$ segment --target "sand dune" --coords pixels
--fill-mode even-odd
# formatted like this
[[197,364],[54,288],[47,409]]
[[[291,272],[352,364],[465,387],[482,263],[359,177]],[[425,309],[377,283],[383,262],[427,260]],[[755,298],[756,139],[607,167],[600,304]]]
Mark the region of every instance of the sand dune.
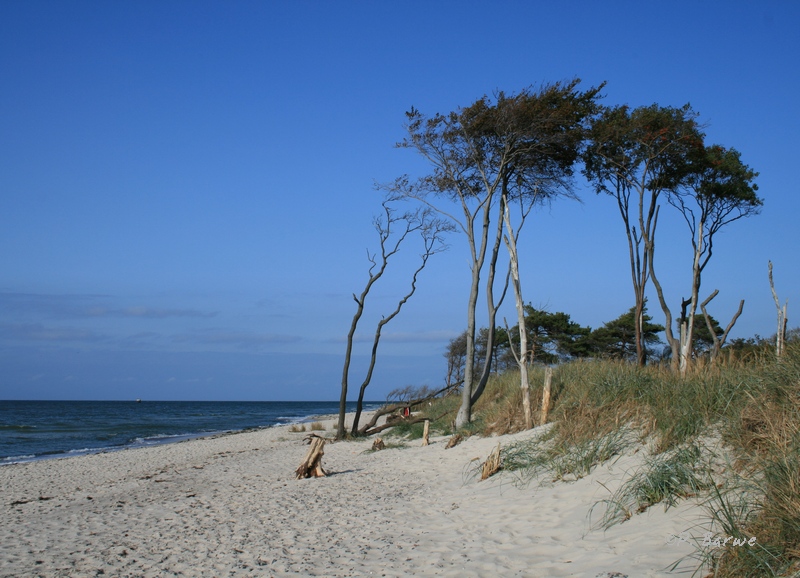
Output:
[[306,452],[302,433],[290,433],[287,428],[275,428],[161,446],[0,467],[3,521],[0,527],[0,576],[503,576],[548,577],[626,575],[633,578],[692,574],[691,559],[670,574],[666,568],[695,549],[686,541],[667,538],[688,531],[697,537],[701,510],[691,501],[665,512],[659,505],[606,532],[594,530],[587,516],[593,504],[609,495],[642,454],[626,455],[577,482],[520,486],[509,473],[478,482],[473,471],[497,444],[536,434],[536,430],[501,438],[473,438],[445,451],[445,438],[434,438],[427,448],[411,441],[408,447],[369,452],[371,441],[326,444],[323,462],[329,477],[296,481],[293,474]]

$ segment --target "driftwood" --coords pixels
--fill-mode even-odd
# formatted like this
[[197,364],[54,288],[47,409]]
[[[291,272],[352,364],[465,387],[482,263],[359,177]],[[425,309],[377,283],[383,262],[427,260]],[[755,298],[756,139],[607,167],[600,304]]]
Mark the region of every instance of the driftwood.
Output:
[[323,477],[327,475],[322,466],[322,458],[324,454],[323,449],[326,439],[315,434],[311,434],[304,439],[310,446],[305,458],[296,471],[296,475],[297,479],[303,479],[313,477]]
[[422,442],[422,446],[426,446],[429,445],[429,438],[430,420],[426,419],[424,423],[424,426]]
[[497,446],[482,465],[481,468],[481,480],[484,480],[500,470],[501,465],[500,450],[500,445],[499,442]]
[[457,445],[463,440],[463,438],[461,434],[454,434],[450,439],[447,444],[446,443],[445,449],[449,449],[456,446]]
[[382,438],[376,438],[373,443],[372,448],[373,451],[376,451],[385,449],[385,444]]

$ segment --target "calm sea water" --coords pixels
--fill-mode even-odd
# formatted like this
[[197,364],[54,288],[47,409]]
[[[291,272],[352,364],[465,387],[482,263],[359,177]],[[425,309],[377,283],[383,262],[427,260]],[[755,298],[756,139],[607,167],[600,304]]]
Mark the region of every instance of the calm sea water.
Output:
[[[274,426],[305,421],[316,415],[338,414],[338,402],[233,402],[87,401],[0,401],[0,465],[46,458],[63,457],[133,447],[173,442],[211,434]],[[374,408],[379,404],[365,404],[365,409]],[[355,411],[355,403],[348,405],[348,411]]]

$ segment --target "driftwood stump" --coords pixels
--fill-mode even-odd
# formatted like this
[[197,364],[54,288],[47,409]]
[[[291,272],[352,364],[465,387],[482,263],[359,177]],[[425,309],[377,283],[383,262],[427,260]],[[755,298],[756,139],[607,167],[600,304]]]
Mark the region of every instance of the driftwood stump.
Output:
[[424,423],[424,427],[422,441],[422,446],[426,446],[429,445],[429,440],[430,420],[425,419]]
[[481,480],[484,480],[500,470],[501,461],[500,456],[500,445],[499,442],[495,449],[481,466]]
[[373,451],[377,451],[385,449],[385,444],[382,438],[376,438],[373,443],[372,448]]
[[454,434],[450,439],[447,444],[446,443],[445,449],[449,449],[456,446],[457,445],[463,440],[463,437],[459,434]]
[[296,471],[296,475],[297,479],[301,479],[313,477],[323,477],[327,475],[322,466],[323,449],[326,439],[312,434],[304,439],[310,444],[310,446],[305,458]]

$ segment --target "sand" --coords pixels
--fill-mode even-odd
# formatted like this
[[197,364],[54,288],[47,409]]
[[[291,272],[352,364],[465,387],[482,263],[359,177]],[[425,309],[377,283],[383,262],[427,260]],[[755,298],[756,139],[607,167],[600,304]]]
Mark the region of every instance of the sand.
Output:
[[[684,532],[701,537],[702,508],[690,500],[666,511],[659,505],[605,532],[594,528],[598,514],[587,517],[593,505],[614,490],[645,452],[627,454],[576,482],[521,485],[511,473],[502,473],[480,483],[473,473],[496,445],[537,434],[537,430],[509,436],[470,439],[445,451],[446,438],[433,438],[426,448],[416,439],[405,447],[369,452],[372,441],[326,443],[323,464],[329,477],[296,481],[294,472],[307,451],[302,434],[280,427],[173,444],[0,467],[2,522],[0,529],[0,576],[463,576],[588,577],[615,575],[634,577],[690,575],[697,562],[689,559],[672,574],[666,568],[696,550],[688,541],[669,538]],[[330,420],[323,435],[333,436]]]

